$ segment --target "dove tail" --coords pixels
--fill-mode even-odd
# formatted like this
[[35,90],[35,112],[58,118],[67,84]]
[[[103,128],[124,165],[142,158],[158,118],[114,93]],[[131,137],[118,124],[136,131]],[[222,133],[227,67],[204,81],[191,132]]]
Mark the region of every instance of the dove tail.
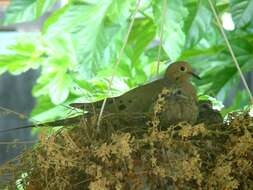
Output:
[[30,125],[24,126],[13,128],[2,130],[0,130],[0,133],[8,132],[17,130],[30,128],[45,127],[52,127],[65,126],[69,126],[80,123],[83,119],[87,118],[90,116],[87,114],[83,115],[82,115],[70,118],[63,119],[49,122],[42,123]]

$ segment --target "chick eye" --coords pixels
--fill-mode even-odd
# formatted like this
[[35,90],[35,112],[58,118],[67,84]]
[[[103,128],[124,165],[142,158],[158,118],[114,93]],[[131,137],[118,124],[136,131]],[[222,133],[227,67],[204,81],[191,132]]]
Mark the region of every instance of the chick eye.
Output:
[[183,92],[179,89],[174,93],[177,95],[181,95],[182,93]]
[[180,69],[183,73],[184,72],[186,71],[186,67],[182,66],[181,65]]
[[208,103],[204,103],[200,106],[203,108],[207,109],[211,107]]

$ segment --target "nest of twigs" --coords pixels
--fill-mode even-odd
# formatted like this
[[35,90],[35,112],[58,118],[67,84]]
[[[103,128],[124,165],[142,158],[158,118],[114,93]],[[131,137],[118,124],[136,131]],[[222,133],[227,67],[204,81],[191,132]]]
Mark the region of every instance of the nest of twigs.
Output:
[[133,114],[129,115],[115,114],[105,115],[98,130],[95,116],[82,121],[75,127],[63,128],[50,136],[41,134],[39,144],[31,150],[26,152],[16,161],[7,163],[0,170],[2,176],[8,174],[8,179],[1,183],[3,188],[14,189],[18,186],[28,190],[60,189],[73,190],[88,189],[92,190],[149,189],[253,189],[253,169],[252,165],[253,157],[253,118],[249,116],[248,112],[229,113],[226,123],[208,126],[202,123],[193,126],[184,122],[160,130],[158,118],[151,118],[143,114]]

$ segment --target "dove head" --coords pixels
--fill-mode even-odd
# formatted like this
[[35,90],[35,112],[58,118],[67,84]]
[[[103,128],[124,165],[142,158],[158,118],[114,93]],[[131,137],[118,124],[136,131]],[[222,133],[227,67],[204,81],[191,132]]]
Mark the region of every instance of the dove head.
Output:
[[200,77],[193,72],[191,67],[188,62],[182,61],[177,61],[179,62],[175,62],[168,66],[167,71],[166,69],[165,77],[169,79],[170,81],[182,83],[185,82],[187,82],[190,77],[192,76],[198,78],[196,79],[200,79]]

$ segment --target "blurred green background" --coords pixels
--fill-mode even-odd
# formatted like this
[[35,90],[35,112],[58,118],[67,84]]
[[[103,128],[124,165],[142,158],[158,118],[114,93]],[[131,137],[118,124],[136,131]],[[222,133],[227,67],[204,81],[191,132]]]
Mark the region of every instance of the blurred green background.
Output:
[[[12,0],[5,10],[1,21],[0,46],[0,75],[8,72],[13,75],[19,75],[31,69],[39,70],[39,75],[32,90],[32,94],[36,99],[36,104],[31,115],[31,120],[42,121],[65,117],[70,110],[65,106],[72,102],[81,102],[99,99],[107,96],[108,83],[128,29],[132,14],[136,7],[136,0],[71,0],[67,1],[47,0]],[[216,104],[220,107],[222,103],[227,106],[222,110],[223,114],[246,106],[249,101],[249,97],[242,85],[237,70],[227,49],[207,0],[142,0],[121,61],[116,69],[112,89],[112,95],[120,94],[147,81],[156,76],[156,70],[158,51],[160,41],[159,37],[163,12],[166,8],[163,30],[163,40],[161,56],[161,73],[168,64],[176,60],[184,60],[189,61],[196,71],[202,77],[202,81],[194,81],[197,87],[199,96],[206,95],[217,98]],[[253,50],[253,0],[213,0],[217,11],[241,68],[249,84],[252,90]]]

